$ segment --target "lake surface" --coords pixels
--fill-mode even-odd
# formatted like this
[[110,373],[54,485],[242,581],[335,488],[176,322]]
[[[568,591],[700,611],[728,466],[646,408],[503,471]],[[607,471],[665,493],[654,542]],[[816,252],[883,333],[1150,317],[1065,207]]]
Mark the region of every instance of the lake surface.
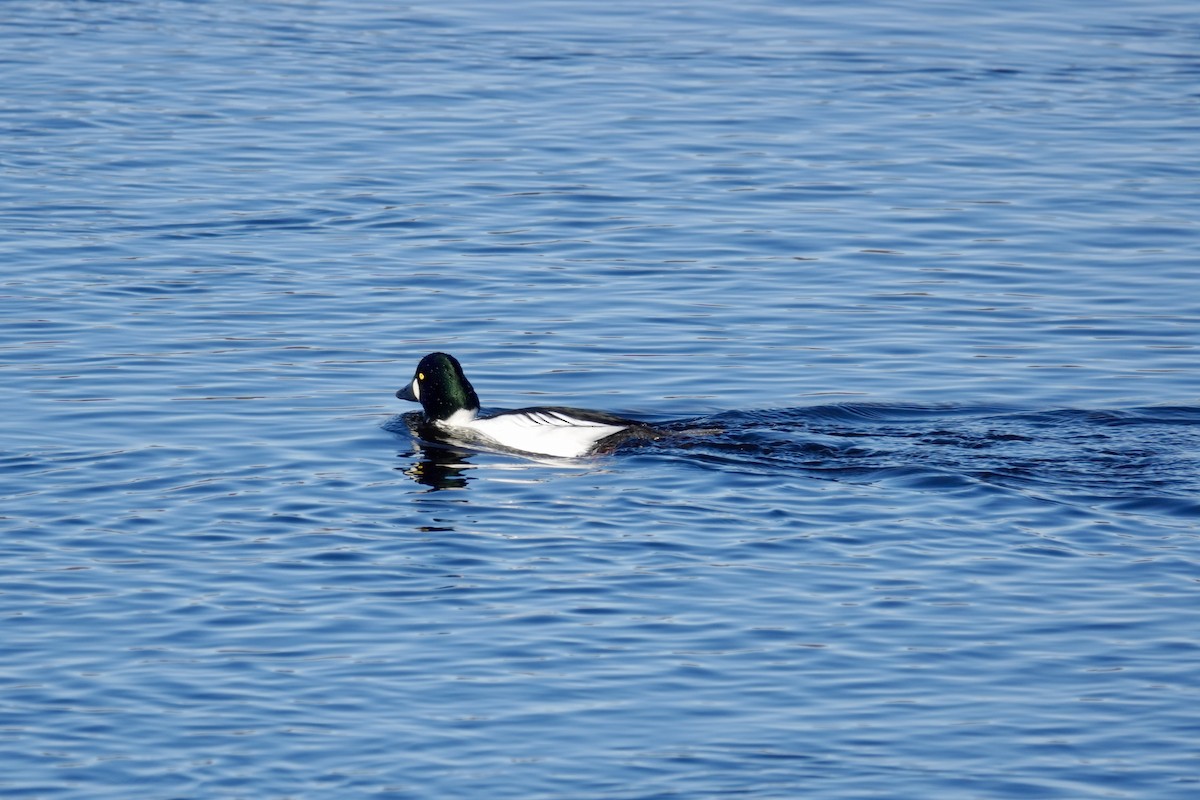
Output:
[[[0,792],[6,798],[747,798],[1196,798],[1200,790],[1200,16],[1193,2],[1008,3],[570,2],[67,2],[12,0],[0,8]],[[488,408],[551,404],[603,409],[681,429],[708,429],[571,463],[422,447],[407,433],[396,391],[430,350],[457,354]]]

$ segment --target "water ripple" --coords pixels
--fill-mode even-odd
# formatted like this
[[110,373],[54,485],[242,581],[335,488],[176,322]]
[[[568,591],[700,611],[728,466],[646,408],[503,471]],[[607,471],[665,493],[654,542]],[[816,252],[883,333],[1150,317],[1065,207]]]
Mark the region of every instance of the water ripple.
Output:
[[[0,327],[0,739],[0,794],[7,798],[242,797],[923,797],[1193,797],[1197,524],[1197,262],[1194,13],[1178,4],[955,5],[662,2],[591,7],[538,0],[510,9],[474,0],[417,8],[360,0],[305,4],[9,1],[0,22],[3,52]],[[430,350],[455,351],[491,408],[566,403],[649,419],[682,435],[571,464],[419,446],[391,393]]]

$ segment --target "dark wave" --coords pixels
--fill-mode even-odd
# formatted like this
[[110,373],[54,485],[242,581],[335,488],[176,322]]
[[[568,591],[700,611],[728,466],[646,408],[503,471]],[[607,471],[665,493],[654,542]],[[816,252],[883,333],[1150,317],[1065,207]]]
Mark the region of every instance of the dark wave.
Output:
[[993,406],[971,407],[840,404],[805,408],[759,411],[736,411],[664,424],[679,435],[653,445],[659,452],[671,452],[714,467],[766,473],[799,471],[814,477],[861,482],[898,481],[933,489],[973,484],[998,487],[1065,502],[1114,505],[1200,518],[1200,407],[1170,406],[1104,410],[1063,409],[1034,412]]

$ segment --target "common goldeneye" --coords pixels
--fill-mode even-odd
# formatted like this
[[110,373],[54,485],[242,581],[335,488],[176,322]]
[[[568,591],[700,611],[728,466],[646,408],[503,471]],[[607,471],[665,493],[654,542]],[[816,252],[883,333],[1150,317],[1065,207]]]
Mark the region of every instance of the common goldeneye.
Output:
[[658,439],[661,432],[643,423],[601,412],[561,407],[535,407],[503,412],[485,417],[477,417],[480,407],[479,399],[457,359],[448,354],[438,352],[427,355],[419,363],[410,384],[395,393],[397,398],[421,403],[425,418],[439,438],[470,444],[479,444],[531,454],[570,458],[583,456],[606,450],[627,439]]

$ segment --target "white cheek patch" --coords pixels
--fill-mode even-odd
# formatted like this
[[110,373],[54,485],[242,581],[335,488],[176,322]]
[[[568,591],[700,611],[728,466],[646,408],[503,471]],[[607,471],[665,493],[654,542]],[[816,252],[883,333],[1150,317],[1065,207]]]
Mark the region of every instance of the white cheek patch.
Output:
[[419,384],[418,380],[414,378],[411,387],[412,392],[418,401],[420,400],[420,391]]

